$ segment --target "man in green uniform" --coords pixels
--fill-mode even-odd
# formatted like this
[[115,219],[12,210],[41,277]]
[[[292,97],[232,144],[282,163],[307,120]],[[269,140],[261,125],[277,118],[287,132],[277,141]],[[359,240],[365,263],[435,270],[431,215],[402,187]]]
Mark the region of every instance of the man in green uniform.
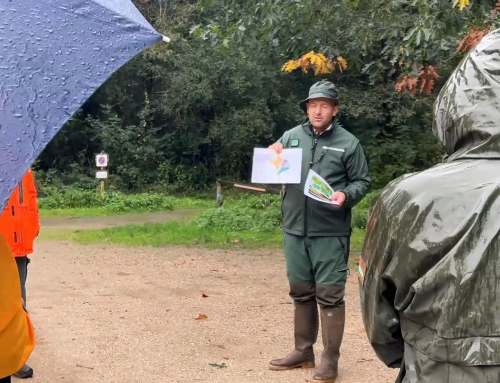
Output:
[[496,383],[500,382],[500,126],[500,28],[485,37],[464,59],[443,87],[435,103],[433,131],[448,153],[444,162],[425,171],[406,175],[390,183],[375,201],[371,210],[359,271],[362,314],[368,337],[379,358],[389,367],[401,369],[397,383]]
[[[339,124],[336,117],[339,110],[337,89],[332,82],[320,81],[311,87],[308,98],[298,105],[309,115],[306,122],[286,132],[279,141],[269,147],[279,153],[285,148],[302,148],[302,173],[300,185],[285,185],[282,204],[285,255],[291,296],[295,305],[294,333],[295,339],[295,349],[284,358],[271,361],[270,366],[271,370],[286,370],[296,368],[314,368],[315,364],[313,346],[317,339],[319,323],[317,304],[321,309],[322,336],[324,348],[321,363],[316,370],[313,382],[334,382],[338,373],[339,351],[343,335],[345,319],[344,294],[348,268],[349,247],[351,230],[351,209],[365,196],[370,184],[366,160],[359,141]],[[310,199],[304,195],[304,183],[311,168],[329,183],[335,192],[331,199],[337,202],[337,206]]]

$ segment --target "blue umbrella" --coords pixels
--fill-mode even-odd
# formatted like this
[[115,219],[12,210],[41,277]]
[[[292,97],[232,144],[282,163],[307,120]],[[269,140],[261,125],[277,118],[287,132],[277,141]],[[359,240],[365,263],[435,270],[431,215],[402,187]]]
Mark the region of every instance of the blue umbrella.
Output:
[[5,205],[12,191],[36,158],[65,123],[111,74],[144,49],[160,40],[169,41],[166,37],[158,34],[129,0],[0,0],[0,212]]

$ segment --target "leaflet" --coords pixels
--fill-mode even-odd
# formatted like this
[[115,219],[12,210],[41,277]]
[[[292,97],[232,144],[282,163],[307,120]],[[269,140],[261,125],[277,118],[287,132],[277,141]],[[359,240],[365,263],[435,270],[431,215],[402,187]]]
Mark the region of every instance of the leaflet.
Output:
[[305,184],[304,193],[308,197],[321,202],[333,205],[339,205],[339,203],[335,201],[331,201],[330,198],[334,193],[334,191],[326,181],[314,171],[310,170]]

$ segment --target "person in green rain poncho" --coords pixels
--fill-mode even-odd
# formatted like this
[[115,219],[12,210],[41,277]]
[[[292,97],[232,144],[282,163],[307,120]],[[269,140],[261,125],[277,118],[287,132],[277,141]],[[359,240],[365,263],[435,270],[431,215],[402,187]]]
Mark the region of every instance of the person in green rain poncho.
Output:
[[387,366],[401,369],[397,382],[410,383],[444,382],[463,383],[500,383],[500,107],[500,29],[488,34],[464,59],[440,92],[434,107],[433,131],[446,150],[445,162],[420,173],[406,175],[389,184],[373,204],[359,268],[360,293],[364,325],[375,352]]

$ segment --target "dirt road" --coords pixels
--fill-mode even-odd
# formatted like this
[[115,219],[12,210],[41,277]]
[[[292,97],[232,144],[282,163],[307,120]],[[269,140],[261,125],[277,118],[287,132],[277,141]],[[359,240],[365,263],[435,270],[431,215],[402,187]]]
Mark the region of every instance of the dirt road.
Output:
[[[107,246],[82,246],[71,243],[40,241],[30,267],[28,281],[28,307],[37,330],[38,344],[30,362],[36,372],[34,383],[91,383],[96,382],[115,383],[174,382],[255,383],[264,382],[303,383],[312,377],[312,370],[274,372],[268,370],[268,361],[289,351],[292,344],[292,306],[287,295],[287,285],[283,258],[280,252],[252,251],[234,251],[175,248],[150,249]],[[354,274],[349,277],[347,289],[347,323],[342,350],[340,374],[338,383],[393,382],[396,374],[382,365],[371,350],[366,338],[360,316],[357,282]],[[201,314],[207,315],[207,320],[194,320]],[[320,341],[316,348],[319,355]]]
[[151,223],[160,223],[168,221],[179,220],[192,218],[204,209],[183,209],[181,210],[144,213],[124,214],[116,216],[95,216],[72,217],[63,216],[41,217],[41,224],[43,231],[64,230],[102,229],[128,225]]

